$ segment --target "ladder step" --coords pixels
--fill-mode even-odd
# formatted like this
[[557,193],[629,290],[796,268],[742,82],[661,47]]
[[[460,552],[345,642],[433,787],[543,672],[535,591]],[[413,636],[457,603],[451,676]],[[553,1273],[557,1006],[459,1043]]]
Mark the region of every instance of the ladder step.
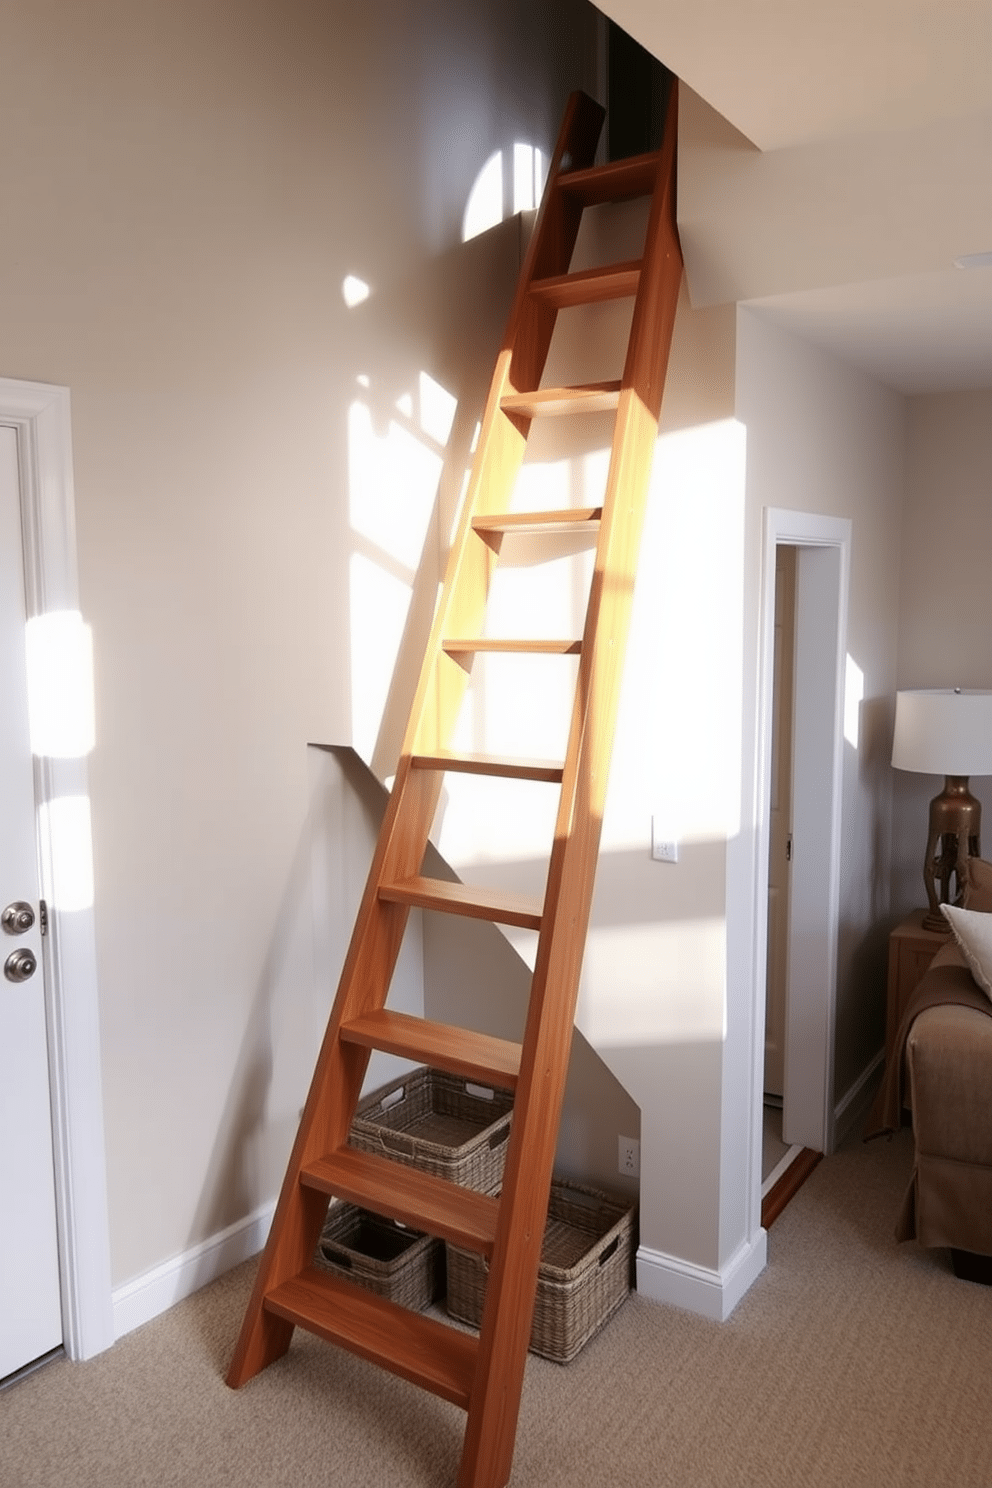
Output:
[[279,1286],[264,1298],[265,1310],[379,1365],[465,1409],[468,1404],[475,1373],[478,1344],[475,1335],[458,1331],[422,1314],[401,1307],[366,1290],[311,1267]]
[[463,884],[416,876],[401,881],[379,885],[379,896],[382,900],[536,930],[540,930],[543,914],[543,902],[526,896]]
[[656,184],[661,154],[657,151],[620,160],[596,167],[564,173],[557,178],[558,189],[587,207],[651,194]]
[[561,783],[563,776],[563,763],[559,761],[439,750],[431,754],[419,754],[411,757],[411,767],[415,769],[436,770],[553,783]]
[[560,309],[635,295],[640,278],[641,260],[627,262],[533,281],[530,292],[536,297]]
[[300,1182],[306,1187],[323,1192],[487,1256],[492,1254],[499,1202],[491,1196],[452,1183],[427,1172],[353,1147],[343,1147],[301,1167]]
[[521,1046],[509,1041],[385,1009],[357,1018],[342,1026],[341,1036],[344,1041],[387,1052],[448,1073],[506,1089],[515,1089],[519,1073]]
[[471,638],[446,639],[441,643],[444,652],[454,657],[479,653],[538,654],[564,655],[581,653],[581,640],[564,638],[556,639],[517,639],[476,637]]
[[505,411],[533,417],[548,416],[565,416],[578,413],[593,413],[614,411],[618,408],[621,385],[619,381],[542,389],[532,392],[503,395],[499,406]]

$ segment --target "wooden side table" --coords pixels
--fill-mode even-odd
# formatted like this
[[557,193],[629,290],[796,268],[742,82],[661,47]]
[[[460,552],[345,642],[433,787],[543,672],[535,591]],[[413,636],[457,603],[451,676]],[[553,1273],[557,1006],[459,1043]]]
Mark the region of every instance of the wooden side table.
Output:
[[926,911],[921,909],[914,912],[891,931],[889,944],[885,1052],[887,1067],[891,1061],[896,1034],[911,995],[938,950],[949,942],[950,930],[946,934],[922,929],[922,921]]

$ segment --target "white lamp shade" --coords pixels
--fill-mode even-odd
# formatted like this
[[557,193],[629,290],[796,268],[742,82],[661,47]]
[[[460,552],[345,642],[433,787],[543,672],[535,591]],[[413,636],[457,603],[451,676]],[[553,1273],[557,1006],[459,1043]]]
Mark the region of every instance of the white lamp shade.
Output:
[[897,693],[892,765],[898,769],[938,775],[963,776],[992,774],[992,691],[958,689],[903,690]]

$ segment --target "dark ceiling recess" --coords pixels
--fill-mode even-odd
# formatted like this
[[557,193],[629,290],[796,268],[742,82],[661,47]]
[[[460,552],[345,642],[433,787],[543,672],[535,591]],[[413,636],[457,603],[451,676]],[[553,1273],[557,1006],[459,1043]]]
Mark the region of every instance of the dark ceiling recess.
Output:
[[673,76],[668,68],[612,21],[607,20],[608,80],[608,157],[612,160],[648,152],[660,148],[666,106]]

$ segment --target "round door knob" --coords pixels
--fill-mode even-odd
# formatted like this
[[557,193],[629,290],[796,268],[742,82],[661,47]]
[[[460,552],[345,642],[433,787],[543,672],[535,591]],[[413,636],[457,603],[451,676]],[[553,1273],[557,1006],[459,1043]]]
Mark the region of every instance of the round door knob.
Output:
[[27,949],[20,949],[11,953],[4,963],[4,975],[9,981],[17,983],[24,982],[34,974],[37,966],[36,958],[33,952]]
[[7,905],[0,916],[0,923],[7,934],[17,936],[27,933],[34,924],[35,917],[34,912],[30,904],[24,901],[15,901]]

